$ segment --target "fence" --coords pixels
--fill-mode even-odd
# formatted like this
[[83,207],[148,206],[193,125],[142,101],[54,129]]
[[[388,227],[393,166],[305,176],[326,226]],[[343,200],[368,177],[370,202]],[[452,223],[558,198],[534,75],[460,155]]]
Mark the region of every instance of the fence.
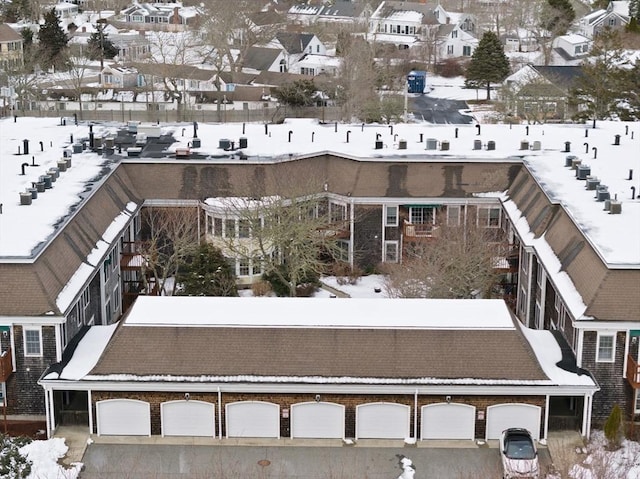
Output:
[[7,116],[52,117],[72,117],[77,114],[78,120],[91,121],[111,121],[122,122],[131,121],[154,122],[186,122],[197,121],[205,123],[253,122],[268,123],[280,123],[286,118],[316,118],[324,122],[333,122],[341,120],[341,109],[337,107],[304,107],[300,108],[280,107],[276,108],[237,110],[198,110],[188,109],[180,111],[176,110],[132,110],[123,108],[119,109],[85,109],[81,111],[68,109],[38,109],[21,111],[15,110],[6,112]]

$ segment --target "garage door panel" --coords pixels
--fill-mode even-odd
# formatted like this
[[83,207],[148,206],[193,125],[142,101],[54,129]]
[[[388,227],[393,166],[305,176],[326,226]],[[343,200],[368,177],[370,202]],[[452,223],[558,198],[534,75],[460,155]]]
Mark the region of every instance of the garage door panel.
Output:
[[97,427],[98,435],[128,435],[151,436],[150,410],[150,406],[148,402],[126,399],[114,399],[112,400],[98,401],[96,405]]
[[161,414],[162,436],[194,436],[215,437],[215,408],[213,403],[192,400],[188,401],[184,400],[178,401],[170,401],[161,404]]
[[487,418],[486,439],[499,439],[502,431],[508,428],[524,428],[529,430],[535,440],[539,440],[540,434],[541,407],[533,405],[513,403],[514,404],[501,404],[487,407]]
[[308,403],[300,403],[292,405],[291,410],[291,438],[344,438],[344,415],[345,407],[339,404],[324,402],[310,402]]
[[394,403],[369,403],[356,406],[356,439],[404,439],[410,436],[410,420],[411,408],[406,405]]
[[276,438],[280,438],[279,406],[273,403],[254,401],[231,403],[226,406],[226,437],[253,437]]
[[475,406],[458,403],[438,403],[430,405],[423,406],[421,410],[421,439],[425,440],[434,439],[452,439],[473,440],[475,437]]

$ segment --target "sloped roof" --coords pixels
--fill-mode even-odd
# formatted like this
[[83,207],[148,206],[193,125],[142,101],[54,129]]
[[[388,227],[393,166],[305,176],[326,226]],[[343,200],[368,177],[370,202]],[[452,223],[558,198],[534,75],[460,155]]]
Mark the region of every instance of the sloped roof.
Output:
[[[224,318],[227,314],[216,303],[224,304],[235,299],[234,323],[247,319],[247,324],[198,326],[185,327],[189,322],[189,308],[183,317],[174,319],[187,324],[147,326],[129,322],[127,317],[117,330],[89,376],[93,379],[100,376],[127,375],[142,377],[161,376],[185,377],[214,376],[225,382],[273,382],[311,382],[354,382],[379,383],[446,382],[452,380],[468,384],[482,381],[516,384],[526,381],[545,381],[549,379],[542,370],[530,345],[516,326],[504,303],[498,300],[486,300],[504,308],[499,320],[503,327],[482,329],[481,324],[494,324],[497,318],[484,316],[485,309],[478,302],[477,318],[468,318],[468,327],[456,325],[449,327],[434,326],[433,322],[440,324],[446,317],[434,318],[434,314],[444,314],[447,305],[434,308],[440,313],[434,313],[430,307],[431,302],[443,300],[317,299],[273,298],[207,298],[198,302],[193,312],[204,302],[210,303],[211,308]],[[400,318],[388,317],[386,327],[367,326],[367,312],[373,313],[381,306],[384,301],[390,308],[412,309],[417,317],[424,318],[424,326],[412,328],[393,324]],[[289,305],[300,300],[308,302],[321,314],[328,305],[333,314],[344,309],[343,317],[331,317],[330,322],[336,326],[298,326]],[[252,305],[257,301],[267,317],[275,310],[285,323],[291,322],[292,326],[270,325],[268,317],[263,325],[250,326],[255,322]],[[362,318],[347,317],[354,302],[363,314]],[[449,305],[458,308],[461,300],[452,300]],[[135,315],[135,303],[129,315]],[[147,303],[157,298],[145,298]],[[340,327],[342,320],[348,325]],[[363,326],[351,326],[354,322]]]
[[284,84],[293,82],[297,80],[309,80],[314,78],[313,76],[290,73],[262,71],[253,79],[252,84],[257,85],[280,86]]
[[249,48],[245,55],[243,62],[243,67],[254,69],[260,71],[268,70],[274,63],[280,54],[282,53],[281,50],[262,47],[254,47]]
[[289,54],[296,54],[304,52],[309,44],[315,36],[315,34],[290,32],[278,32],[276,35],[276,39]]
[[574,86],[578,78],[582,76],[582,68],[579,66],[533,66],[534,69],[550,82],[566,90],[568,90]]
[[285,20],[281,14],[277,12],[269,10],[270,11],[263,11],[251,13],[249,16],[250,19],[255,25],[260,26],[275,25],[280,24],[285,22]]
[[355,2],[347,0],[338,0],[332,4],[326,5],[320,14],[321,17],[359,17],[365,8],[364,2]]
[[0,26],[0,42],[4,42],[21,41],[23,37],[9,26],[9,25],[2,23]]

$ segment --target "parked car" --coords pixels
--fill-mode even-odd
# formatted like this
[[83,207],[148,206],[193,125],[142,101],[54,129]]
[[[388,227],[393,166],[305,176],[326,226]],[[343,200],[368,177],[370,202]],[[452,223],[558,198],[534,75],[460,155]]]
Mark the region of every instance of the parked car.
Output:
[[509,428],[502,432],[500,440],[500,452],[502,463],[504,479],[540,479],[538,455],[534,440],[528,430],[520,428]]

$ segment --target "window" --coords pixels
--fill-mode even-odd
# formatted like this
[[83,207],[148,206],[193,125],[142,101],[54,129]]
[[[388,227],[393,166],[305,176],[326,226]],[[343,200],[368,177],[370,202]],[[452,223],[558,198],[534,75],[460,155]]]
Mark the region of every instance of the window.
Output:
[[250,222],[247,220],[239,220],[238,234],[239,238],[249,238],[250,236]]
[[501,211],[500,207],[480,207],[478,210],[478,225],[482,227],[499,227],[501,220]]
[[336,243],[338,250],[336,253],[336,259],[340,261],[349,262],[349,254],[350,242],[347,240],[338,240]]
[[25,356],[42,356],[42,351],[41,330],[38,326],[37,328],[24,328],[24,346]]
[[615,333],[600,333],[599,331],[598,335],[596,357],[596,362],[615,362]]
[[398,206],[385,206],[385,226],[398,226]]
[[471,47],[469,46],[463,46],[463,56],[471,56]]
[[239,276],[249,276],[250,268],[250,262],[247,260],[240,260],[239,263]]
[[527,291],[525,286],[523,284],[520,290],[519,302],[519,306],[518,310],[520,314],[523,320],[527,318],[525,318],[528,305]]
[[225,235],[223,235],[227,238],[233,238],[236,236],[235,231],[235,220],[233,219],[229,219],[225,220]]
[[260,275],[263,273],[262,266],[262,262],[260,258],[252,258],[251,262],[252,270],[252,275]]
[[537,284],[539,289],[541,289],[543,284],[544,274],[544,269],[542,265],[543,264],[539,262],[537,263],[536,282]]
[[460,218],[461,206],[457,205],[447,205],[447,225],[452,226],[460,226]]
[[453,45],[448,45],[447,48],[447,54],[452,55],[454,51],[454,49]]
[[346,221],[347,217],[347,208],[346,204],[342,204],[331,202],[330,201],[329,206],[331,221],[332,223]]
[[458,36],[458,32],[457,30],[453,30],[451,34],[452,38],[457,38]]
[[384,261],[391,263],[398,263],[398,241],[384,241]]
[[410,222],[413,224],[434,224],[434,208],[430,207],[410,207]]

